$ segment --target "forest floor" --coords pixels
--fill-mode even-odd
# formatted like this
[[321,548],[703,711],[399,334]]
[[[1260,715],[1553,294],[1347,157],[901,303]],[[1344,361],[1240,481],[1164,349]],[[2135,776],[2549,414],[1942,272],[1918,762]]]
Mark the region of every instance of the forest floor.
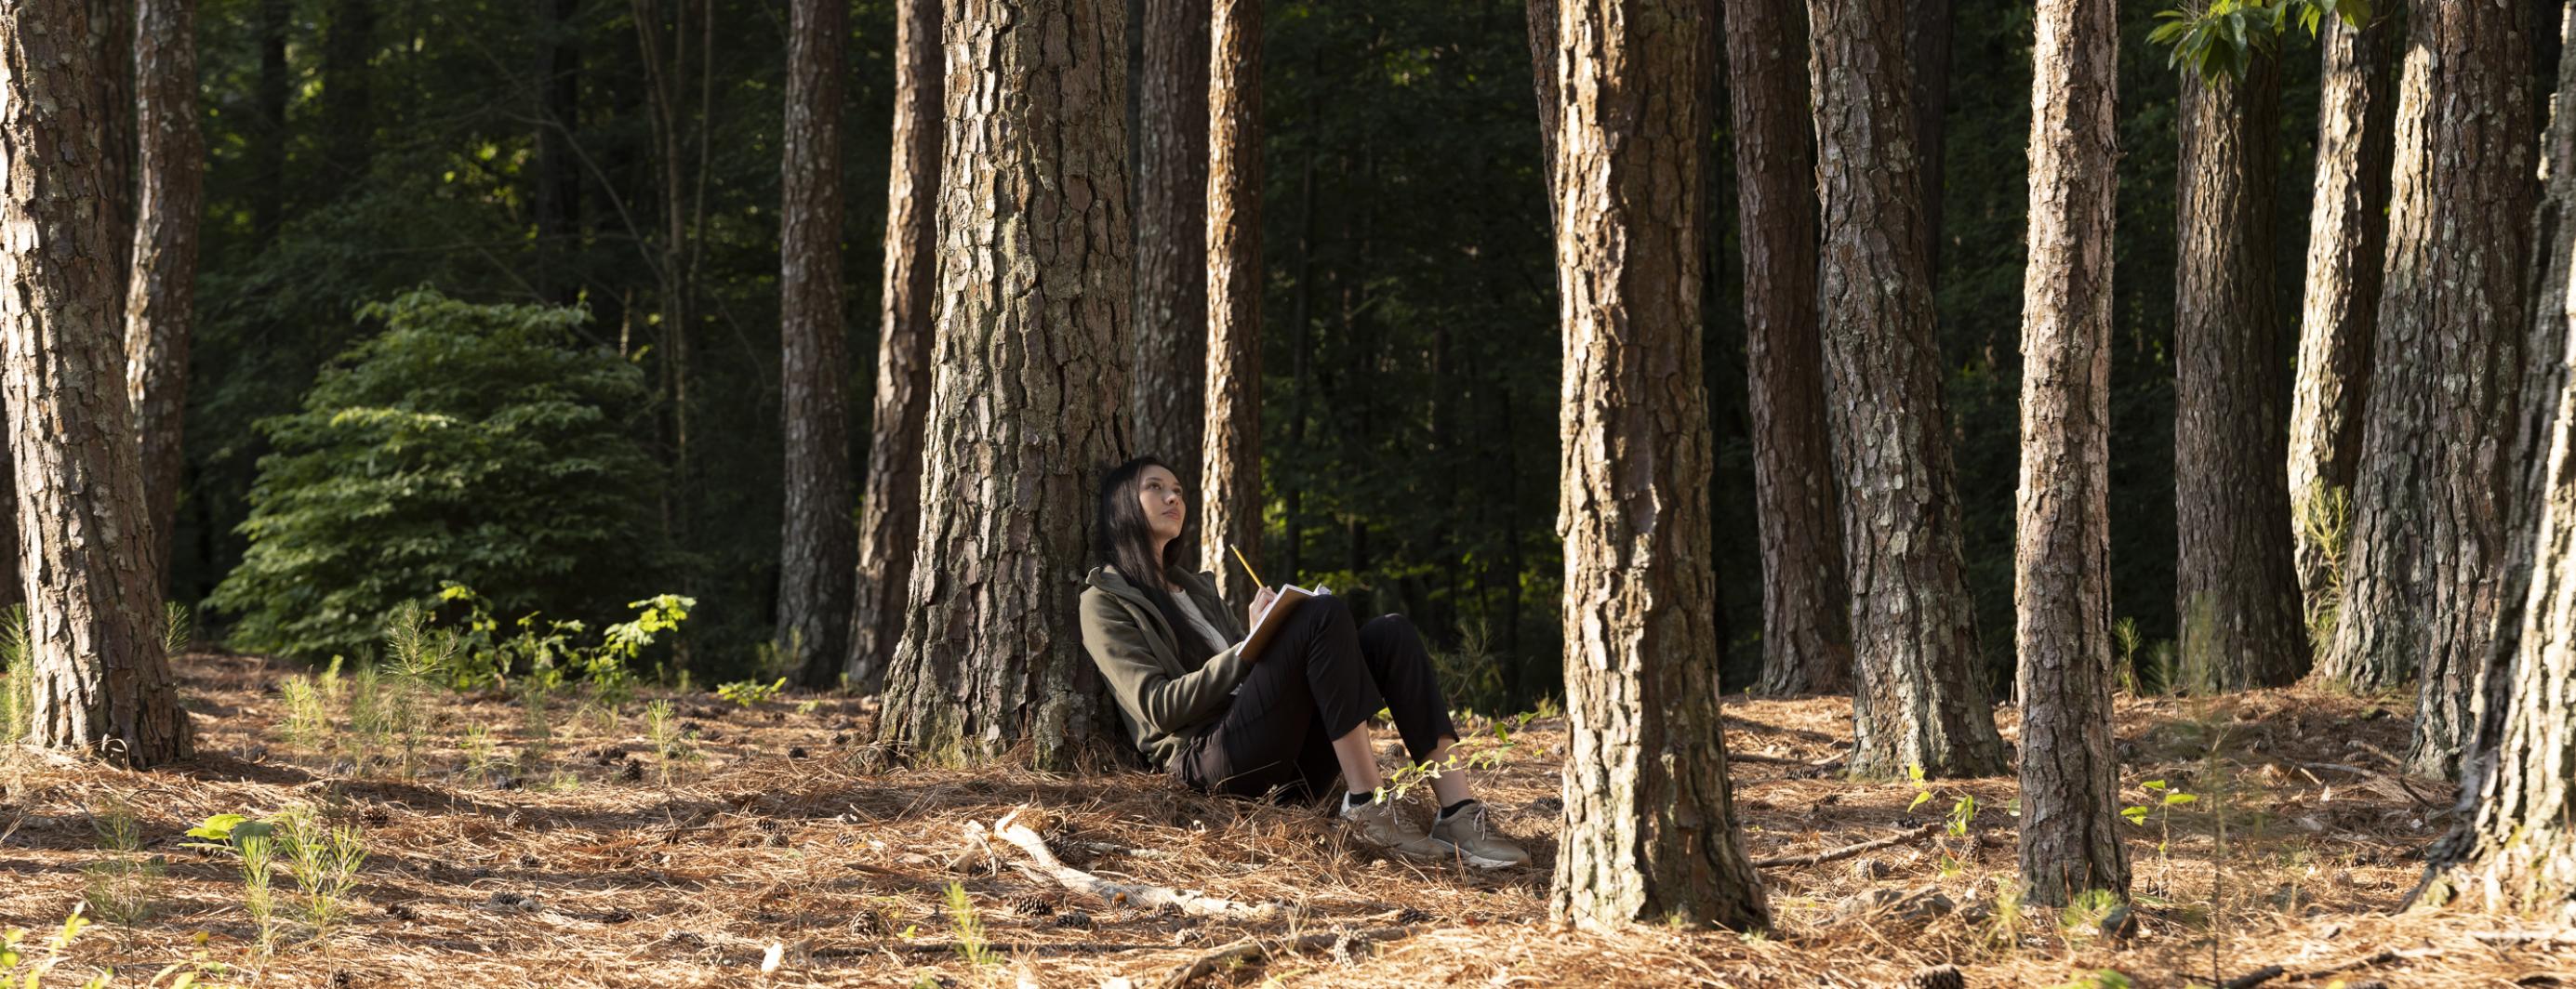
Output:
[[[1501,826],[1532,847],[1532,865],[1490,873],[1386,859],[1340,838],[1315,810],[1196,796],[1143,772],[1049,775],[1014,769],[886,768],[866,737],[868,701],[793,697],[741,706],[706,695],[645,694],[617,708],[563,693],[532,718],[518,697],[430,694],[407,772],[396,741],[365,754],[346,724],[347,680],[292,724],[291,668],[253,657],[193,654],[180,662],[201,755],[167,771],[131,772],[12,749],[0,782],[0,927],[34,927],[28,955],[84,900],[95,922],[63,949],[51,985],[74,984],[111,965],[128,986],[175,962],[226,983],[323,986],[1164,985],[1193,962],[1248,938],[1273,950],[1266,961],[1211,963],[1200,985],[1891,985],[1930,965],[1956,964],[1969,986],[2119,985],[2182,986],[2282,967],[2272,986],[2558,985],[2576,981],[2576,935],[2432,909],[2389,915],[2418,883],[2421,851],[2449,822],[2449,786],[2388,773],[2406,734],[2404,705],[2297,688],[2210,701],[2122,697],[2117,711],[2125,803],[2157,807],[2127,833],[2137,896],[2133,936],[2105,935],[2096,917],[2016,907],[2012,779],[1914,782],[1853,782],[1826,771],[1850,731],[1846,700],[1732,701],[1726,707],[1737,813],[1755,859],[1814,853],[1927,828],[1930,834],[1833,862],[1763,868],[1775,929],[1758,937],[1651,927],[1606,934],[1560,929],[1546,918],[1565,730],[1559,718],[1525,720],[1477,783]],[[264,815],[299,806],[359,834],[367,859],[318,938],[293,879],[279,875],[273,948],[263,953],[237,857],[189,848],[184,830],[217,813]],[[1013,869],[1022,852],[969,834],[1015,812],[1039,822],[1065,864],[1117,881],[1180,886],[1247,903],[1284,904],[1284,920],[1211,919],[1100,902]],[[655,697],[673,704],[661,738],[695,732],[665,760],[645,707]],[[2149,781],[2197,798],[2160,807]]]

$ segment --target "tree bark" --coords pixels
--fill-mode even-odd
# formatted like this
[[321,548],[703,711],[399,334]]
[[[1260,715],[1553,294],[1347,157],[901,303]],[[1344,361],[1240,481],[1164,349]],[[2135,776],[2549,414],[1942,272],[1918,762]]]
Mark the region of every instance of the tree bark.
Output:
[[1542,165],[1552,171],[1557,150],[1560,106],[1557,71],[1558,45],[1558,5],[1556,0],[1527,0],[1525,7],[1542,149]]
[[868,464],[860,526],[859,561],[847,665],[852,689],[870,695],[882,688],[885,670],[900,639],[919,530],[924,426],[929,404],[930,364],[934,326],[944,84],[940,48],[941,0],[903,0],[897,14],[895,105],[884,257],[882,302]]
[[2419,4],[2409,12],[2410,51],[2399,93],[2385,276],[2359,480],[2356,485],[2344,599],[2325,673],[2364,689],[2387,686],[2413,673],[2422,684],[2408,769],[2426,775],[2452,775],[2467,733],[2469,696],[2494,637],[2503,553],[2508,451],[2528,321],[2528,247],[2520,236],[2500,236],[2492,223],[2462,223],[2460,217],[2528,217],[2534,204],[2527,7],[2455,1]]
[[1802,57],[1803,14],[1794,0],[1726,0],[1726,50],[1745,273],[1743,290],[1757,515],[1763,576],[1762,672],[1757,691],[1772,696],[1844,692],[1850,685],[1849,603],[1826,420],[1823,370],[1817,323],[1817,226],[1811,122]]
[[849,514],[851,493],[840,243],[843,218],[841,179],[842,82],[848,6],[846,0],[797,0],[791,6],[783,150],[781,236],[782,391],[785,455],[782,555],[776,641],[799,684],[816,688],[832,686],[846,665],[851,604],[856,576],[856,534]]
[[2347,504],[2358,466],[2383,270],[2393,129],[2396,6],[2358,30],[2330,16],[2324,26],[2316,176],[2310,218],[2304,304],[2292,408],[2287,481],[2295,512],[2292,528],[2294,560],[2310,629],[2329,633],[2340,588],[2341,534],[2319,530],[2334,525],[2330,504]]
[[1817,181],[1822,213],[1819,311],[1849,584],[1856,678],[1854,772],[1889,777],[1916,765],[1931,777],[1999,774],[2006,765],[1981,678],[1972,604],[1963,575],[1960,519],[1927,262],[1922,255],[1922,210],[1901,3],[1897,0],[1810,0],[1810,76],[1819,146]]
[[1218,575],[1218,585],[1228,601],[1250,601],[1257,587],[1243,566],[1228,559],[1231,550],[1240,550],[1255,568],[1261,565],[1264,516],[1260,434],[1263,257],[1261,237],[1262,150],[1261,89],[1263,10],[1261,0],[1215,0],[1213,11],[1213,57],[1206,112],[1212,123],[1205,195],[1206,307],[1205,422],[1201,567]]
[[160,635],[164,616],[154,583],[138,456],[125,389],[111,257],[128,246],[107,239],[100,99],[85,4],[77,0],[23,0],[0,9],[0,58],[8,91],[0,101],[0,158],[8,169],[0,191],[0,272],[12,299],[0,323],[0,394],[5,394],[19,529],[29,545],[20,567],[28,592],[28,650],[35,676],[31,742],[96,750],[139,766],[166,763],[192,754],[192,727],[177,698]]
[[1703,182],[1700,164],[1711,120],[1705,88],[1713,78],[1714,0],[1636,0],[1630,3],[1567,5],[1557,23],[1558,148],[1552,178],[1565,361],[1559,530],[1565,541],[1564,630],[1569,739],[1564,779],[1564,827],[1551,895],[1552,915],[1594,929],[1651,921],[1757,930],[1769,924],[1767,903],[1734,824],[1718,704],[1719,648],[1706,488],[1713,463],[1700,348]]
[[[2475,699],[2475,732],[2464,765],[2459,824],[2427,853],[2429,898],[2437,903],[2457,897],[2467,906],[2576,923],[2576,758],[2576,457],[2576,394],[2568,366],[2570,336],[2576,329],[2576,149],[2576,45],[2561,51],[2554,112],[2543,144],[2546,193],[2537,214],[2535,245],[2546,254],[2540,268],[2515,448],[2516,495],[2508,504],[2511,522],[2496,638]],[[2561,40],[2576,41],[2576,17],[2562,17]]]
[[127,298],[131,259],[122,248],[133,243],[138,215],[138,128],[137,55],[138,0],[113,0],[92,6],[91,37],[100,95],[103,180],[108,241],[116,252],[111,261],[113,299]]
[[539,43],[535,138],[536,156],[532,204],[537,231],[536,271],[532,280],[541,294],[557,304],[570,305],[580,297],[580,281],[569,265],[581,248],[581,169],[574,141],[579,125],[580,50],[579,0],[543,0],[539,6],[543,34]]
[[1911,80],[1924,218],[1921,230],[1925,268],[1934,285],[1938,284],[1943,238],[1946,114],[1953,29],[1952,0],[1909,0],[1906,11]]
[[[1139,125],[1134,183],[1136,280],[1133,304],[1133,450],[1163,457],[1185,483],[1198,484],[1210,416],[1212,340],[1218,310],[1211,307],[1217,258],[1212,252],[1217,188],[1212,182],[1211,155],[1211,122],[1221,129],[1234,124],[1211,112],[1211,0],[1145,0],[1137,100]],[[1191,518],[1192,528],[1203,530],[1216,519]],[[1203,489],[1206,499],[1218,497],[1214,489]]]
[[194,0],[140,0],[135,51],[141,101],[138,110],[138,219],[124,311],[125,383],[137,435],[155,596],[166,593],[183,463],[181,440],[193,326],[198,224],[202,210],[204,149],[196,105],[198,78],[194,48]]
[[2182,80],[2177,186],[2176,431],[2179,641],[2187,687],[2204,690],[2284,685],[2304,674],[2309,658],[2286,521],[2291,517],[2284,470],[2288,413],[2275,280],[2275,154],[2279,100],[2279,61],[2269,54],[2256,57],[2242,78],[2211,84],[2190,76]]
[[2119,771],[2111,724],[2112,647],[2108,517],[2113,250],[2116,209],[2118,11],[2116,0],[2042,0],[2036,11],[2030,154],[2029,247],[2022,332],[2021,462],[2016,507],[2016,642],[2022,710],[2020,865],[2026,894],[2033,902],[2060,907],[2087,890],[2106,890],[2125,898],[2130,874],[2118,833]]
[[324,136],[325,187],[335,191],[347,189],[366,175],[374,152],[371,113],[372,93],[372,58],[377,17],[376,0],[333,0],[326,24],[322,57],[321,113]]
[[1064,766],[1078,750],[1115,739],[1120,731],[1075,629],[1099,476],[1127,448],[1127,298],[1132,274],[1126,211],[1122,0],[956,0],[946,17],[947,97],[939,231],[939,312],[923,483],[921,544],[941,548],[940,566],[914,571],[905,628],[888,677],[881,734],[934,756],[994,755],[1024,741],[1038,766]]

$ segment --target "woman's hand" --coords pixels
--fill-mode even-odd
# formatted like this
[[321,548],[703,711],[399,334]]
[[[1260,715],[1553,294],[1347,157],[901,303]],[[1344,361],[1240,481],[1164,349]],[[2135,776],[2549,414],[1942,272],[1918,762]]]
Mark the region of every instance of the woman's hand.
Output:
[[1246,629],[1252,628],[1266,609],[1277,599],[1278,595],[1274,588],[1264,587],[1258,590],[1247,612]]

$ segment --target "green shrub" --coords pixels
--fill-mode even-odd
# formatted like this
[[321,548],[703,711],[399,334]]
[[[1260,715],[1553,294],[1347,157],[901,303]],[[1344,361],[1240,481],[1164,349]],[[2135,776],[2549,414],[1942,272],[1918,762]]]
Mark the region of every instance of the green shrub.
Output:
[[345,352],[323,371],[300,411],[259,423],[277,451],[263,458],[243,533],[251,541],[242,561],[207,603],[238,616],[229,641],[234,647],[313,660],[369,649],[396,607],[437,593],[443,580],[468,584],[488,598],[497,614],[599,615],[626,599],[617,590],[662,557],[649,510],[657,470],[626,423],[647,408],[647,387],[637,367],[607,350],[579,346],[573,332],[588,316],[579,308],[468,304],[425,289],[361,310],[360,317],[384,321],[385,331]]

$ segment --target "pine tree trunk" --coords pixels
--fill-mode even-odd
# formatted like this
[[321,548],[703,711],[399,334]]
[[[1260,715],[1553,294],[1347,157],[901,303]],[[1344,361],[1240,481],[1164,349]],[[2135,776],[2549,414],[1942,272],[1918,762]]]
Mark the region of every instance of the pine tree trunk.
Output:
[[1075,628],[1099,476],[1126,451],[1129,255],[1125,188],[1123,0],[955,0],[945,24],[949,65],[939,230],[939,312],[923,481],[921,542],[941,549],[936,565],[914,571],[904,632],[888,675],[881,734],[929,754],[995,754],[1026,741],[1038,766],[1064,766],[1077,750],[1118,737],[1115,717]]
[[1992,719],[1962,565],[1961,528],[1927,261],[1923,256],[1921,193],[1910,103],[1902,5],[1898,0],[1810,0],[1811,82],[1819,155],[1817,174],[1822,217],[1819,312],[1849,585],[1856,680],[1854,772],[1892,777],[1915,765],[1931,776],[1991,776],[2006,767]]
[[140,0],[135,51],[140,101],[138,109],[138,218],[125,305],[124,346],[127,393],[140,443],[141,479],[149,528],[150,565],[156,597],[166,591],[183,463],[181,440],[193,326],[198,224],[202,209],[204,148],[196,104],[198,77],[194,47],[194,0]]
[[2268,55],[2257,57],[2243,78],[2212,84],[2187,76],[2181,84],[2177,189],[2176,424],[2175,431],[2179,641],[2187,685],[2197,690],[2287,685],[2306,671],[2309,655],[2291,557],[2289,500],[2284,469],[2288,413],[2275,280],[2275,154],[2279,100],[2279,62]]
[[791,5],[782,174],[781,257],[782,400],[785,446],[785,498],[776,642],[802,686],[832,687],[846,664],[850,606],[856,577],[856,535],[850,517],[850,477],[840,240],[843,221],[841,178],[843,53],[848,5],[845,0],[797,0]]
[[[2464,762],[2460,824],[2428,853],[2428,898],[2437,904],[2456,896],[2472,907],[2576,923],[2576,763],[2576,462],[2567,455],[2576,445],[2576,377],[2567,373],[2571,334],[2576,334],[2576,198],[2576,89],[2576,44],[2562,49],[2553,118],[2543,143],[2547,192],[2537,214],[2535,245],[2543,253],[2516,439],[2506,565],[2494,648],[2480,675],[2470,746]],[[2576,41],[2576,17],[2562,17],[2561,41]]]
[[138,109],[136,32],[139,0],[113,0],[92,5],[91,33],[98,86],[103,157],[102,173],[108,241],[117,253],[110,259],[113,299],[127,298],[131,259],[123,248],[134,242],[138,213]]
[[1542,166],[1552,170],[1557,148],[1560,104],[1558,93],[1557,63],[1558,53],[1557,33],[1559,29],[1556,0],[1527,0],[1525,10],[1533,67],[1533,74],[1542,150]]
[[867,474],[859,530],[859,562],[847,662],[851,688],[862,694],[877,693],[900,637],[919,531],[924,425],[929,404],[930,360],[934,336],[944,81],[940,46],[941,0],[901,0],[897,15],[895,105],[885,241],[882,301]]
[[1558,19],[1559,148],[1552,172],[1564,353],[1560,526],[1565,542],[1565,670],[1569,739],[1564,778],[1564,826],[1550,900],[1553,915],[1593,929],[1651,921],[1757,930],[1769,924],[1766,901],[1733,819],[1718,701],[1718,647],[1706,488],[1713,462],[1700,354],[1703,195],[1700,163],[1711,118],[1704,89],[1713,76],[1715,0],[1636,0],[1630,3],[1568,5]]
[[1844,692],[1850,685],[1849,603],[1826,422],[1823,367],[1817,329],[1815,176],[1802,40],[1803,16],[1795,0],[1726,0],[1727,65],[1745,272],[1743,289],[1757,515],[1763,576],[1762,671],[1758,691],[1771,696]]
[[2399,90],[2385,279],[2343,598],[2325,673],[2364,688],[2384,687],[2414,673],[2422,682],[2409,769],[2425,775],[2452,775],[2469,729],[2468,700],[2493,639],[2505,542],[2506,469],[2527,329],[2528,247],[2521,237],[2497,235],[2503,217],[2530,217],[2534,202],[2527,7],[2451,0],[2416,5],[2409,14],[2411,52]]
[[[1211,121],[1221,128],[1230,124],[1211,112],[1211,0],[1144,0],[1141,62],[1137,71],[1138,134],[1134,184],[1135,246],[1133,450],[1162,457],[1187,484],[1198,484],[1209,416],[1212,310],[1216,257],[1211,252],[1215,187],[1211,183]],[[1193,528],[1203,529],[1216,519],[1192,518]]]
[[2117,0],[2043,0],[2037,8],[2030,148],[2029,249],[2022,334],[2021,465],[2017,497],[2016,636],[2022,709],[2020,865],[2026,894],[2033,902],[2060,907],[2085,890],[2106,890],[2125,898],[2130,875],[2117,828],[2120,776],[2111,727],[2112,648],[2109,561],[2110,362],[2117,141]]
[[0,227],[7,229],[0,270],[13,302],[0,318],[0,393],[5,395],[17,493],[15,509],[28,550],[20,570],[29,590],[28,649],[35,675],[32,742],[96,750],[141,767],[188,757],[192,750],[192,729],[174,689],[160,634],[164,616],[154,583],[138,456],[125,390],[112,257],[129,246],[107,239],[101,116],[86,7],[80,0],[23,0],[0,9],[0,51],[8,93],[0,94],[0,160],[8,164],[0,192]]
[[1215,0],[1213,11],[1213,73],[1208,89],[1207,113],[1213,125],[1205,200],[1206,306],[1205,423],[1201,567],[1218,575],[1218,584],[1228,601],[1250,601],[1256,589],[1251,577],[1228,557],[1237,549],[1256,567],[1260,567],[1264,517],[1260,443],[1262,254],[1260,205],[1263,185],[1261,107],[1262,3],[1258,0]]
[[2334,505],[2347,504],[2360,459],[2364,402],[2368,391],[2387,230],[2386,214],[2395,101],[2393,70],[2398,7],[2391,6],[2364,29],[2355,29],[2336,18],[2325,18],[2316,177],[2309,233],[2304,304],[2289,439],[2288,488],[2296,515],[2292,528],[2294,560],[2310,630],[2328,632],[2339,593],[2341,552]]
[[1908,53],[1910,69],[1924,219],[1921,229],[1926,270],[1937,287],[1943,243],[1945,118],[1949,88],[1953,27],[1952,0],[1908,0],[1906,12]]
[[570,305],[579,297],[581,284],[570,263],[581,249],[581,168],[574,144],[579,122],[580,71],[578,0],[540,0],[538,17],[544,33],[539,44],[532,209],[537,233],[536,268],[532,281],[542,296],[559,304]]

